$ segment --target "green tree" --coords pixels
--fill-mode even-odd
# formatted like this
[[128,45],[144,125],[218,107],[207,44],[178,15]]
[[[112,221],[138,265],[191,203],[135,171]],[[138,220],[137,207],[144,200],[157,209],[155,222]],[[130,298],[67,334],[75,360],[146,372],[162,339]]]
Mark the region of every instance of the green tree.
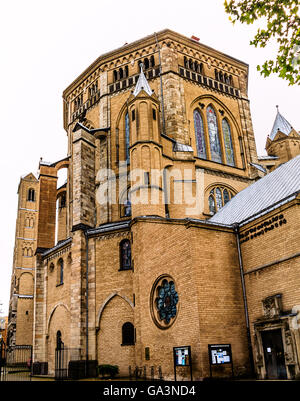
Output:
[[265,21],[265,25],[264,29],[258,29],[254,39],[250,41],[250,45],[264,47],[273,39],[277,40],[278,48],[276,58],[270,60],[266,60],[262,65],[258,65],[257,69],[265,78],[274,72],[282,78],[288,80],[289,85],[296,84],[300,85],[300,29],[299,0],[243,0],[239,1],[231,0],[225,0],[224,4],[226,13],[230,14],[229,18],[233,24],[237,21],[244,23],[251,24],[260,19]]

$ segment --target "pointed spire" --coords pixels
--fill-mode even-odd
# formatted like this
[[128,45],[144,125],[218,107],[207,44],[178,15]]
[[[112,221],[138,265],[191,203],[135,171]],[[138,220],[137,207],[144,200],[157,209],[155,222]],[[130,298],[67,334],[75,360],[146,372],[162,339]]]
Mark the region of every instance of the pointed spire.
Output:
[[288,136],[292,130],[293,128],[289,122],[280,114],[278,105],[276,105],[277,110],[277,114],[274,122],[273,127],[269,136],[269,137],[273,141],[278,131],[282,132],[283,133]]
[[143,63],[140,63],[140,69],[141,69],[138,81],[134,90],[133,93],[134,96],[137,96],[140,91],[143,90],[150,96],[152,95],[153,91],[152,91],[146,78],[143,71]]

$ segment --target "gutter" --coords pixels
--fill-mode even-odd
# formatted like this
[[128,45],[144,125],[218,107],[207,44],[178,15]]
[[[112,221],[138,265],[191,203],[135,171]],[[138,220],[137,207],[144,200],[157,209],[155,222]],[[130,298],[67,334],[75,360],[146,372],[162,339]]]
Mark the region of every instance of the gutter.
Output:
[[88,319],[89,315],[88,306],[89,297],[88,278],[89,268],[88,261],[89,255],[88,250],[89,252],[88,237],[88,233],[86,229],[84,232],[86,243],[86,352],[85,371],[85,377],[88,377],[88,352],[89,340],[88,323]]
[[245,316],[246,326],[247,336],[249,359],[251,371],[252,376],[255,377],[255,372],[253,356],[253,350],[251,340],[250,327],[249,316],[247,299],[244,275],[242,256],[240,245],[239,228],[239,224],[235,224],[233,225],[236,236],[236,241],[237,245],[239,262],[240,274],[242,286],[243,297]]

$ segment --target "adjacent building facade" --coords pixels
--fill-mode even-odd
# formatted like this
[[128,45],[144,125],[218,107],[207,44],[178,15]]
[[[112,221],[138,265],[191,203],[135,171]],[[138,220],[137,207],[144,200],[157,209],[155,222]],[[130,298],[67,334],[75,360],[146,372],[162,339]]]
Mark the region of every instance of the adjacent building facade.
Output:
[[[98,364],[118,364],[121,376],[128,376],[129,367],[159,367],[165,379],[174,379],[173,347],[190,345],[194,379],[202,379],[211,375],[208,344],[231,344],[234,375],[245,375],[254,370],[258,377],[279,377],[294,378],[299,374],[300,342],[298,325],[299,253],[299,173],[300,135],[294,130],[289,132],[278,115],[267,143],[268,157],[258,159],[247,92],[249,65],[172,31],[164,30],[101,56],[64,91],[64,125],[68,138],[66,159],[51,163],[40,161],[38,179],[31,174],[20,180],[19,201],[8,335],[13,344],[33,343],[33,361],[47,363],[50,375],[55,371],[55,349],[62,343],[71,350],[72,360],[96,360]],[[272,196],[279,182],[288,178],[291,171],[295,172],[293,186],[289,179],[273,203]],[[58,170],[67,168],[68,179],[64,186],[57,188]],[[227,365],[215,367],[217,375],[231,375]],[[186,367],[180,366],[177,373],[181,378],[187,375]],[[22,251],[29,246],[33,255]],[[259,188],[269,188],[266,194]]]

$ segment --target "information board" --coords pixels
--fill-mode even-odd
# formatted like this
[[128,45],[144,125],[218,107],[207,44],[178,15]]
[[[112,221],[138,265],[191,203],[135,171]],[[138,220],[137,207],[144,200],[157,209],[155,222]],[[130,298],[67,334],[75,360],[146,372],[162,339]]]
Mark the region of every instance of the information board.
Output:
[[184,346],[186,347],[175,347],[174,349],[174,353],[175,365],[178,366],[189,366],[190,364],[190,357],[189,346]]
[[232,362],[231,345],[229,344],[210,344],[209,346],[208,344],[209,354],[210,364],[212,365],[231,364]]
[[180,347],[173,347],[173,351],[174,369],[174,379],[176,382],[176,368],[179,367],[187,367],[190,371],[190,379],[192,382],[192,365],[191,350],[191,346],[182,346]]

